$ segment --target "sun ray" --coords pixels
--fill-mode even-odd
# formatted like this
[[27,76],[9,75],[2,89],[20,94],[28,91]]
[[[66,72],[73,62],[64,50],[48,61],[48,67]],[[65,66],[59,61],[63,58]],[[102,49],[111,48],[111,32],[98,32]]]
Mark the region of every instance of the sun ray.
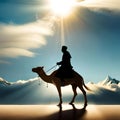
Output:
[[[79,8],[79,4],[82,0],[79,1],[79,2],[76,0],[49,0],[48,3],[48,8],[52,16],[54,16],[56,18],[56,22],[59,18],[59,26],[58,24],[59,28],[58,29],[60,30],[59,33],[60,31],[59,35],[60,33],[59,39],[60,37],[60,42],[61,46],[66,44],[67,43],[66,40],[67,35],[66,34],[66,30],[67,30],[66,26],[69,26],[65,24],[70,24],[70,21],[76,18],[75,17],[76,11],[78,6]],[[68,23],[65,22],[68,21]]]
[[64,25],[63,16],[61,19],[61,45],[65,45],[65,41],[64,34]]

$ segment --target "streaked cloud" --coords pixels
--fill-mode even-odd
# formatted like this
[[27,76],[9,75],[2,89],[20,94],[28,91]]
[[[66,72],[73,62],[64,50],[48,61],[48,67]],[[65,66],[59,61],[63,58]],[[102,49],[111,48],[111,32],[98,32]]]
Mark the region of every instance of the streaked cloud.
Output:
[[84,1],[80,3],[82,5],[87,7],[96,8],[106,8],[112,10],[120,10],[120,1],[118,0],[84,0]]
[[0,53],[0,57],[8,57],[13,58],[21,56],[32,57],[36,54],[30,49],[33,49],[38,48],[47,44],[45,37],[45,36],[52,35],[53,33],[51,27],[49,25],[49,21],[45,20],[38,20],[38,21],[20,25],[10,24],[6,24],[0,23]]

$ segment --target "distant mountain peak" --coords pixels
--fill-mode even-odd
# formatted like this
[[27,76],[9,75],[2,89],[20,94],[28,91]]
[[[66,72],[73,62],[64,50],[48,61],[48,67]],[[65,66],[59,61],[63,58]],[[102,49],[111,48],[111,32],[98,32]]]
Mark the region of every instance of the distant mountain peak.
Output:
[[108,74],[105,80],[112,80],[112,77],[109,75]]
[[98,84],[110,86],[109,85],[115,84],[119,84],[120,82],[120,81],[115,79],[116,78],[112,78],[109,74],[104,80],[98,83]]
[[2,84],[9,85],[12,84],[2,78],[0,76],[0,83]]

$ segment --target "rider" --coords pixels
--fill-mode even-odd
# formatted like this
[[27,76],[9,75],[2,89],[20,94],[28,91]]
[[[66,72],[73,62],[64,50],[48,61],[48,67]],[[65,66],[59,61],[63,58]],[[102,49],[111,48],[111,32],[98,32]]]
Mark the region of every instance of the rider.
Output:
[[61,65],[57,71],[56,76],[57,77],[59,77],[63,82],[64,78],[69,78],[73,77],[72,72],[73,71],[72,68],[73,68],[71,64],[71,60],[70,62],[71,58],[71,56],[69,52],[67,50],[67,46],[62,46],[61,52],[62,51],[63,52],[62,61],[58,62],[57,61],[57,65]]

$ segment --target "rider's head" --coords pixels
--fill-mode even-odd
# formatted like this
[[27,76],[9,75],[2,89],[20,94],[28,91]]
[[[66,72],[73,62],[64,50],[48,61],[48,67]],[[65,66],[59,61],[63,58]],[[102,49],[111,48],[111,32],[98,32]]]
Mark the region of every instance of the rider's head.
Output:
[[62,46],[62,52],[65,52],[67,50],[67,46]]

